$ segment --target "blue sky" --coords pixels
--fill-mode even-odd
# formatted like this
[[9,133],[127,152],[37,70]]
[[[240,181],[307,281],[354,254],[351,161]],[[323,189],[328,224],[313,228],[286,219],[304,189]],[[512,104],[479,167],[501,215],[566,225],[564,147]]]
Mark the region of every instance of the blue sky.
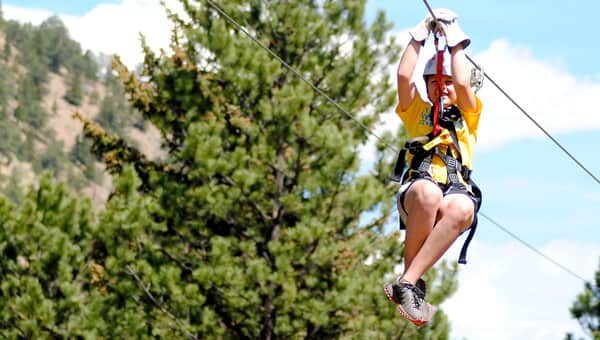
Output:
[[35,0],[4,0],[3,4],[23,7],[27,8],[44,9],[54,13],[66,14],[76,16],[82,16],[91,10],[99,3],[111,3],[115,4],[121,2],[117,0],[106,0],[102,1],[94,0]]
[[[594,27],[595,15],[600,12],[600,2],[590,0],[554,2],[535,0],[466,0],[460,1],[430,0],[432,7],[447,7],[458,13],[461,27],[473,40],[468,52],[500,86],[596,176],[600,178],[600,158],[596,147],[600,142],[600,109],[593,104],[600,95],[600,65],[595,61],[600,51]],[[479,139],[474,161],[474,177],[485,192],[482,211],[527,242],[586,279],[591,279],[598,266],[600,251],[600,229],[597,209],[600,205],[600,185],[594,181],[544,135],[487,80],[479,94],[484,104]],[[453,326],[452,339],[562,339],[567,331],[583,335],[577,323],[569,317],[568,308],[583,286],[582,282],[539,256],[482,218],[469,254],[469,265],[460,268],[459,292],[443,306]],[[169,27],[158,0],[64,1],[3,0],[5,17],[38,23],[52,13],[59,13],[75,39],[94,52],[119,53],[128,64],[141,62],[137,33],[145,32],[151,47],[167,47]],[[406,31],[428,14],[422,1],[370,0],[367,6],[367,18],[372,18],[378,9],[382,9],[394,24],[394,34],[402,45],[409,40]],[[395,129],[401,121],[391,111],[385,119],[385,128]],[[445,258],[455,262],[462,239]],[[176,0],[166,0],[168,6],[175,6]],[[390,75],[395,72],[396,65],[390,65]],[[96,27],[104,27],[101,35]]]

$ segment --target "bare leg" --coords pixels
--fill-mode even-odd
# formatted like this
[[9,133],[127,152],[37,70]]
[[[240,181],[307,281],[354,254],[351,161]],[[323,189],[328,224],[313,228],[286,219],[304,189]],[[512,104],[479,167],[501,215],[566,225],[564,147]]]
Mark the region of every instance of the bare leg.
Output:
[[419,278],[438,261],[460,234],[470,226],[474,217],[474,204],[466,195],[460,194],[453,194],[443,197],[439,212],[440,216],[432,231],[413,258],[409,266],[405,271],[403,279],[413,283]]
[[416,255],[432,231],[436,220],[437,213],[442,203],[443,198],[441,189],[435,184],[427,180],[417,180],[409,188],[404,198],[404,206],[408,214],[406,229],[406,235],[404,247],[404,253],[405,271],[407,271]]

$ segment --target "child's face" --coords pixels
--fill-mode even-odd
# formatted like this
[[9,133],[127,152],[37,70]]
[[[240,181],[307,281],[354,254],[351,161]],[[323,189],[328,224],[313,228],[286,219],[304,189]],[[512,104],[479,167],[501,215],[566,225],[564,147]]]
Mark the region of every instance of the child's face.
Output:
[[[441,95],[443,98],[444,107],[451,105],[456,103],[457,98],[455,89],[453,83],[452,77],[443,75],[442,78],[442,91]],[[436,76],[429,76],[427,80],[427,93],[430,100],[433,103],[438,100],[439,96],[437,83],[438,83]]]

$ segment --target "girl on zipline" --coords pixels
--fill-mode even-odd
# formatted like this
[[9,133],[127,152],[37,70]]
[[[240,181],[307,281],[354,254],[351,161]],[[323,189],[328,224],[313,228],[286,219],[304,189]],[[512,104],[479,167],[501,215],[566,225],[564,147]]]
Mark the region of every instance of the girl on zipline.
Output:
[[[405,318],[420,327],[431,320],[436,309],[425,300],[425,283],[421,278],[442,256],[463,231],[476,226],[476,215],[481,202],[481,194],[470,178],[472,159],[482,105],[471,86],[471,72],[464,49],[470,44],[470,39],[459,27],[456,14],[448,9],[435,9],[434,17],[428,16],[410,31],[412,39],[404,50],[397,71],[398,104],[396,110],[406,128],[409,140],[399,156],[396,177],[402,184],[398,196],[398,208],[400,215],[400,229],[406,229],[404,248],[404,272],[399,278],[383,286],[387,297],[397,305],[396,309]],[[435,34],[436,54],[427,62],[423,75],[430,104],[422,99],[413,80],[413,75],[421,49],[431,32]],[[444,35],[449,54],[438,48],[438,37]],[[465,263],[466,247],[464,247],[459,262]],[[407,169],[403,172],[405,162],[409,163]]]

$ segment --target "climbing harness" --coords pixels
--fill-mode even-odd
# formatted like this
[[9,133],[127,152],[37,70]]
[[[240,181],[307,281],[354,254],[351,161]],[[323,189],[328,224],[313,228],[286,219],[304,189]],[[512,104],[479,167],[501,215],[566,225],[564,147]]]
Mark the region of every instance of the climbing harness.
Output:
[[[434,156],[439,157],[445,165],[447,172],[446,192],[469,192],[469,188],[475,199],[475,216],[466,239],[461,250],[458,262],[466,265],[467,250],[476,230],[477,222],[477,213],[481,204],[482,193],[471,177],[471,169],[462,165],[462,158],[456,126],[463,123],[462,114],[454,104],[446,109],[443,107],[442,86],[443,54],[445,48],[441,50],[438,47],[438,37],[436,33],[434,41],[437,55],[436,75],[439,99],[434,101],[431,111],[433,126],[431,132],[424,136],[419,136],[408,141],[400,151],[395,165],[392,180],[401,183],[418,179],[427,179],[435,182],[429,172]],[[412,161],[405,172],[407,152],[412,155]],[[401,229],[406,229],[404,222],[400,219]]]

